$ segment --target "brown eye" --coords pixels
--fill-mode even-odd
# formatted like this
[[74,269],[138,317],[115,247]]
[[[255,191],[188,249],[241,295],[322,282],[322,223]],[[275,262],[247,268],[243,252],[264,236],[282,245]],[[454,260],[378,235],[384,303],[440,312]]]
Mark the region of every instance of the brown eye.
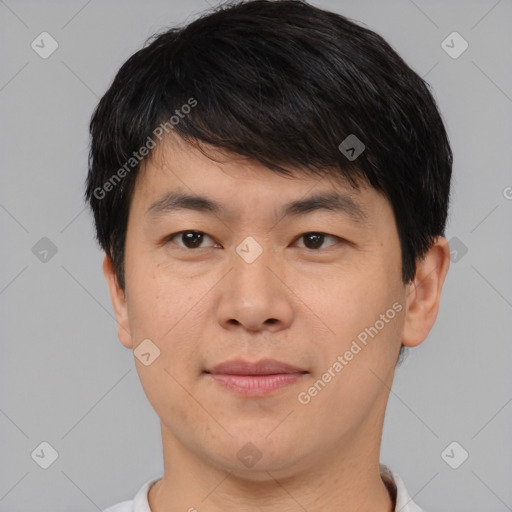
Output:
[[335,236],[324,233],[318,232],[308,232],[310,233],[305,233],[301,235],[299,239],[303,239],[305,242],[305,248],[313,250],[317,250],[321,247],[324,242],[326,237],[336,240],[340,240],[340,238]]
[[[171,242],[175,243],[180,247],[187,249],[191,249],[204,248],[200,247],[202,242],[207,238],[211,238],[203,232],[197,231],[182,231],[169,236],[166,240],[166,242]],[[183,245],[173,241],[176,237]]]

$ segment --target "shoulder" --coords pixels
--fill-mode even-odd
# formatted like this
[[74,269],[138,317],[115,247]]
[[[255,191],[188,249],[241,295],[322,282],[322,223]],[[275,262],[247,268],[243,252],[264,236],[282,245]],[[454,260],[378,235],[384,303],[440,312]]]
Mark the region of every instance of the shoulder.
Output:
[[157,477],[145,482],[136,494],[133,500],[124,501],[111,506],[103,510],[102,512],[151,512],[148,501],[148,492],[151,486],[158,481],[162,477]]

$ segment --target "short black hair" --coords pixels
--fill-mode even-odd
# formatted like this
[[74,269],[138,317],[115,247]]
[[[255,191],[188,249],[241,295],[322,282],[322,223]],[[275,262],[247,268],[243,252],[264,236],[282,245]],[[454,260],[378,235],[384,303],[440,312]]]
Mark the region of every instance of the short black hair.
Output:
[[[154,141],[159,125],[192,143],[205,142],[259,162],[275,172],[288,175],[290,166],[312,176],[330,175],[342,178],[356,188],[363,182],[383,193],[389,199],[395,217],[401,247],[403,283],[411,282],[416,272],[416,262],[425,255],[437,236],[443,236],[447,217],[452,165],[452,154],[447,134],[429,85],[413,71],[381,36],[342,15],[317,8],[301,0],[251,0],[227,2],[205,12],[193,22],[152,36],[145,45],[124,63],[94,111],[90,125],[91,143],[85,197],[93,211],[98,242],[112,260],[119,284],[124,291],[124,250],[130,201],[140,164],[138,150]],[[364,151],[353,160],[340,144],[349,136],[364,143]]]

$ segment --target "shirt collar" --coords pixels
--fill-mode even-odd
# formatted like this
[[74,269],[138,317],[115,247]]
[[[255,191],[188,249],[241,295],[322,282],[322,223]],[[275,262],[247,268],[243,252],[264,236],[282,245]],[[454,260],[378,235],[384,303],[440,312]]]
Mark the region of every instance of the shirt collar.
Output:
[[407,491],[404,483],[400,476],[385,465],[380,464],[381,477],[393,496],[395,496],[396,503],[394,512],[425,512],[412,500]]

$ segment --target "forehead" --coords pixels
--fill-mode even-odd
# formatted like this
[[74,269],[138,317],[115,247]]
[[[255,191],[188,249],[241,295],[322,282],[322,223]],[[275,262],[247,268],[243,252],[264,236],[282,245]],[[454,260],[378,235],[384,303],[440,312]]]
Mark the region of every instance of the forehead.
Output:
[[240,212],[260,207],[281,205],[282,215],[297,215],[320,209],[347,213],[355,222],[367,220],[375,206],[372,201],[383,202],[376,191],[361,183],[358,189],[354,188],[338,170],[333,169],[314,175],[311,171],[289,167],[290,177],[277,173],[258,162],[213,146],[205,145],[198,147],[175,136],[163,140],[143,163],[136,181],[132,205],[141,214],[157,217],[178,208],[208,212],[216,215],[233,216]]

